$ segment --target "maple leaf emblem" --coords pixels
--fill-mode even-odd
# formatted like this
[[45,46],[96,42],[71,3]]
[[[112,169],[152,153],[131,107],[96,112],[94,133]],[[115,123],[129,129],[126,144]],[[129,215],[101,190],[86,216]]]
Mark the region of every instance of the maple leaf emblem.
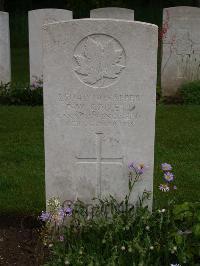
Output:
[[114,40],[109,40],[103,45],[95,39],[88,37],[84,45],[83,52],[78,55],[74,55],[74,57],[78,66],[75,70],[76,73],[81,75],[81,79],[86,83],[92,85],[98,82],[99,86],[97,87],[102,87],[105,79],[116,79],[125,67],[125,66],[120,63],[122,58],[123,50],[115,48]]

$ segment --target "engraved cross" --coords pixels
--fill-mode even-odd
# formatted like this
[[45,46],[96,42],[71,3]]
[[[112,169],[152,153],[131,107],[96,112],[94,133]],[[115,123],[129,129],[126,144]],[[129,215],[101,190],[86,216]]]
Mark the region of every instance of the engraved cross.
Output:
[[97,134],[96,132],[96,156],[94,157],[76,157],[78,161],[78,163],[83,164],[96,164],[96,170],[97,188],[97,192],[99,197],[101,197],[101,188],[102,170],[102,165],[104,164],[111,165],[115,164],[122,165],[123,161],[123,157],[111,157],[113,158],[107,157],[103,157],[102,154],[102,137],[103,133],[98,132]]

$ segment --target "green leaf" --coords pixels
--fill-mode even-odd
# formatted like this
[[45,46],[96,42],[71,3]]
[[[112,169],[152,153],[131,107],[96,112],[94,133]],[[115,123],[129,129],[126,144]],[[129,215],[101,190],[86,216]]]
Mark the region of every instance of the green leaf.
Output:
[[173,210],[174,218],[176,220],[184,220],[182,219],[193,217],[192,209],[190,208],[190,204],[187,202],[184,203],[179,205],[176,205]]
[[200,223],[196,224],[195,226],[193,226],[192,230],[194,234],[197,238],[200,238]]
[[177,245],[181,245],[183,241],[183,237],[182,236],[177,234],[175,237],[175,240]]

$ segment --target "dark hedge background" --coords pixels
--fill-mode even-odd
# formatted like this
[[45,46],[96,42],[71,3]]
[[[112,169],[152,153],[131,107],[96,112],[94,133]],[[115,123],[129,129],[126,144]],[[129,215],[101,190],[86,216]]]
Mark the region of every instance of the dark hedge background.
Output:
[[52,7],[67,8],[73,8],[77,6],[81,7],[86,8],[93,6],[97,7],[104,6],[109,6],[118,5],[129,8],[137,6],[147,6],[145,5],[153,6],[157,6],[157,5],[161,6],[186,5],[198,5],[199,0],[55,0],[1,0],[0,2],[2,6],[4,6],[5,10],[7,10],[11,11],[19,9],[20,10],[26,10],[34,8]]
[[142,9],[157,9],[170,6],[184,5],[193,6],[200,6],[200,0],[55,0],[0,0],[0,9],[10,12],[19,12],[31,10],[31,9],[46,8],[52,7],[53,8],[62,8],[69,9],[73,10],[75,18],[79,18],[84,17],[89,15],[89,10],[93,8],[103,7],[110,6],[116,6],[135,9],[135,10]]
[[135,10],[135,20],[147,22],[156,24],[159,26],[161,25],[162,17],[162,9],[166,7],[182,5],[193,6],[200,6],[200,0],[0,0],[0,10],[9,12],[10,14],[11,47],[20,48],[24,47],[28,47],[28,24],[27,20],[28,16],[28,10],[43,8],[60,8],[72,10],[74,18],[80,18],[89,17],[90,10],[96,8],[101,7],[114,6],[128,8]]

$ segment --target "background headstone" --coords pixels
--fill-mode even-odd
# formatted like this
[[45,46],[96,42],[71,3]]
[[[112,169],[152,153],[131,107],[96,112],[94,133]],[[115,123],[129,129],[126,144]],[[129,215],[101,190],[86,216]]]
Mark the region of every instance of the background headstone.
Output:
[[0,10],[0,83],[7,83],[11,81],[11,72],[10,53],[10,41],[9,22],[9,14],[5,12],[1,12]]
[[181,84],[187,81],[195,80],[200,79],[200,8],[194,7],[179,6],[179,7],[166,8],[163,12],[163,28],[162,33],[163,45],[161,75],[161,79],[163,96],[175,96]]
[[134,20],[134,10],[124,8],[112,7],[105,7],[107,8],[102,8],[94,9],[90,11],[90,17],[93,18],[106,18],[121,19],[130,20]]
[[156,95],[157,36],[157,26],[145,23],[108,19],[96,20],[85,19],[53,24],[45,25],[44,30],[44,113],[45,135],[45,158],[46,192],[47,199],[53,196],[58,196],[63,200],[69,199],[73,200],[77,197],[82,200],[88,201],[95,196],[105,196],[111,194],[120,199],[128,192],[128,163],[132,160],[145,163],[149,168],[136,186],[132,201],[146,189],[153,190],[154,138]]
[[72,12],[68,10],[58,9],[37,9],[39,10],[35,10],[29,11],[28,18],[29,16],[29,49],[30,71],[30,81],[31,83],[38,79],[42,79],[42,74],[43,76],[42,70],[43,66],[42,59],[43,58],[42,53],[42,26],[49,23],[61,21],[66,21],[72,19]]

